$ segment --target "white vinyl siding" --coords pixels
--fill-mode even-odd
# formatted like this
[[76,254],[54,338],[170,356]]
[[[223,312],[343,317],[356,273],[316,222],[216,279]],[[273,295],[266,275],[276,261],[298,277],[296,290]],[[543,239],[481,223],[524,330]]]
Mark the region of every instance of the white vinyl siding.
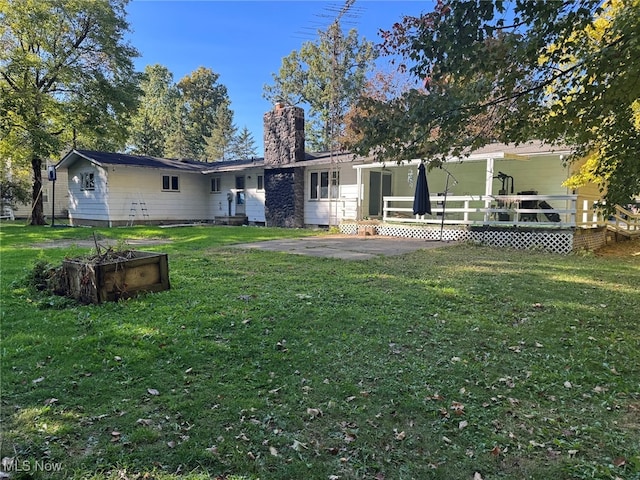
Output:
[[[307,176],[307,189],[304,210],[304,224],[309,225],[326,225],[339,223],[343,219],[355,219],[357,214],[357,196],[358,188],[356,184],[356,170],[352,168],[352,164],[348,163],[344,165],[338,165],[333,171],[327,170],[311,170]],[[323,173],[326,180],[323,188]],[[314,179],[318,180],[314,189]],[[327,198],[331,195],[331,199]]]

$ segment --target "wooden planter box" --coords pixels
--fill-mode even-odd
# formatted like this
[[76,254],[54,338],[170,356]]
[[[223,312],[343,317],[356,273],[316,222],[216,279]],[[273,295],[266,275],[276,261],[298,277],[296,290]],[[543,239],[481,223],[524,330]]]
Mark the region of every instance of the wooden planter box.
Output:
[[77,260],[63,260],[63,274],[68,287],[68,294],[82,303],[92,303],[96,304],[107,301],[116,301],[122,298],[128,298],[142,292],[156,292],[170,289],[168,271],[168,258],[166,254],[162,254],[137,251],[131,251],[128,258],[96,264]]

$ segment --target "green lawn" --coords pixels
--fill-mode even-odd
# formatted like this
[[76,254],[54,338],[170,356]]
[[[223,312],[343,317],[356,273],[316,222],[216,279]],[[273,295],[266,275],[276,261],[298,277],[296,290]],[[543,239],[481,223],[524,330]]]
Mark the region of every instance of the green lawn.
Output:
[[[357,262],[231,248],[230,243],[302,235],[312,232],[246,227],[214,227],[87,229],[27,227],[2,222],[0,254],[2,274],[1,375],[1,455],[12,467],[11,478],[170,479],[500,479],[640,479],[640,259],[553,255],[464,245]],[[165,238],[172,243],[144,249],[169,253],[171,290],[98,306],[81,306],[32,292],[24,280],[38,258],[54,263],[89,250],[77,246],[36,250],[29,245],[51,239],[77,241],[92,238],[94,231],[99,239]]]

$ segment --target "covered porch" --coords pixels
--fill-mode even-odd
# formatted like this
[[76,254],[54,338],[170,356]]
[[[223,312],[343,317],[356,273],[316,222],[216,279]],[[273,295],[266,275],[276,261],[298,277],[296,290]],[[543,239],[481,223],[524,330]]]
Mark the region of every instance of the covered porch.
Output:
[[413,215],[412,205],[419,164],[424,162],[420,159],[391,164],[366,164],[353,166],[357,172],[357,181],[360,191],[358,206],[358,219],[377,219],[388,221],[433,224],[441,223],[471,225],[543,223],[558,227],[576,226],[579,194],[561,185],[571,174],[570,167],[563,164],[563,158],[571,152],[567,149],[551,149],[535,141],[521,146],[510,146],[502,144],[492,144],[464,158],[450,158],[442,166],[427,171],[432,211],[431,215],[419,216]]
[[423,238],[427,240],[469,241],[521,248],[540,248],[566,254],[576,248],[576,229],[589,230],[589,245],[606,242],[606,220],[599,216],[593,206],[601,199],[591,191],[573,191],[561,185],[571,174],[571,167],[563,164],[563,158],[571,152],[567,149],[551,149],[539,143],[532,142],[518,147],[499,144],[490,145],[462,159],[453,158],[426,173],[430,194],[431,214],[417,215],[413,214],[413,203],[418,167],[423,160],[414,160],[391,165],[375,164],[356,165],[359,192],[356,221],[349,227],[346,221],[342,229],[344,233],[357,233],[356,225],[366,222],[375,224],[375,234]]

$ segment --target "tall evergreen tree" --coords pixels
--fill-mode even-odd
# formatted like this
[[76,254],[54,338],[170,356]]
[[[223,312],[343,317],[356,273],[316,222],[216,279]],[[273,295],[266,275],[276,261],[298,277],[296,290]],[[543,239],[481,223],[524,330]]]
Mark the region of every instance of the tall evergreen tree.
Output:
[[234,159],[233,156],[234,152],[233,147],[236,134],[237,128],[233,123],[233,111],[230,110],[228,100],[218,106],[214,120],[215,122],[210,135],[205,138],[206,145],[205,148],[205,155],[208,160],[217,161],[221,161]]
[[165,144],[163,156],[172,158],[185,159],[196,159],[196,153],[193,149],[193,144],[188,136],[189,128],[189,122],[186,108],[183,103],[179,102],[174,106],[174,110],[169,127],[169,132],[165,140]]
[[257,156],[257,149],[253,135],[251,133],[245,125],[234,139],[232,147],[233,151],[233,157],[239,159],[248,159]]
[[147,66],[140,83],[142,94],[137,112],[133,119],[129,142],[129,146],[134,153],[143,155],[160,156],[164,155],[166,140],[171,127],[174,122],[173,116],[176,110],[176,104],[178,100],[178,93],[173,81],[173,74],[164,66],[158,64]]

